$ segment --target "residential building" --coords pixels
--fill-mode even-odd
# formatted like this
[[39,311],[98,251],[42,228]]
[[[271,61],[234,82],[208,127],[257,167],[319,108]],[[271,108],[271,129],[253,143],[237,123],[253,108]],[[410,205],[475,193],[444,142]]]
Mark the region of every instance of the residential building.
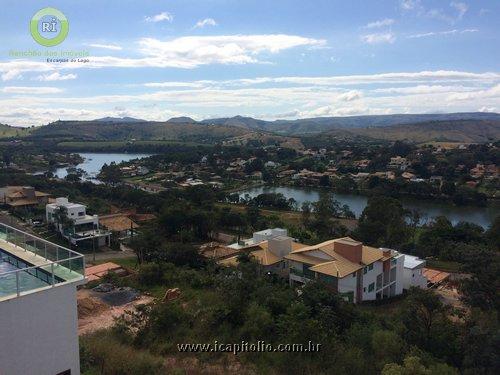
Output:
[[345,237],[324,242],[316,245],[303,247],[292,251],[283,257],[288,261],[290,283],[294,285],[300,285],[312,280],[320,280],[326,283],[334,292],[338,293],[347,300],[355,303],[392,297],[402,293],[403,285],[403,269],[404,255],[394,250],[382,248],[379,249],[367,246],[348,237]]
[[403,289],[407,290],[413,287],[418,287],[423,289],[427,289],[427,278],[424,276],[423,271],[427,262],[415,256],[404,254],[404,264],[403,285]]
[[87,215],[86,210],[86,206],[82,204],[69,202],[67,198],[56,198],[55,202],[46,205],[46,219],[49,224],[53,224],[62,235],[69,240],[71,244],[76,246],[83,245],[89,246],[89,241],[95,241],[90,246],[101,246],[110,245],[110,232],[106,230],[100,229],[99,220],[99,215]]
[[38,191],[36,191],[34,187],[28,186],[7,186],[0,188],[0,202],[8,206],[13,209],[23,208],[27,209],[36,207],[40,205],[48,203],[48,201],[50,194]]
[[85,266],[83,255],[14,228],[0,223],[0,374],[5,375],[34,374],[41,375],[68,374],[76,375],[80,373],[77,325],[77,310],[76,287],[86,282],[84,274]]
[[262,267],[263,271],[276,274],[283,277],[288,278],[289,269],[287,263],[284,257],[292,251],[297,250],[306,246],[295,241],[287,235],[287,230],[281,228],[265,229],[258,232],[254,232],[252,238],[248,239],[229,245],[228,248],[238,250],[239,254],[219,260],[219,264],[236,266],[238,262],[238,255],[242,252],[248,252]]
[[130,238],[133,234],[137,232],[139,225],[131,219],[127,213],[117,213],[99,217],[99,222],[102,227],[107,230],[111,231],[111,235],[114,242],[119,242],[125,239]]
[[388,167],[394,169],[398,169],[402,171],[406,170],[409,166],[410,164],[406,158],[399,156],[395,156],[397,157],[391,157]]

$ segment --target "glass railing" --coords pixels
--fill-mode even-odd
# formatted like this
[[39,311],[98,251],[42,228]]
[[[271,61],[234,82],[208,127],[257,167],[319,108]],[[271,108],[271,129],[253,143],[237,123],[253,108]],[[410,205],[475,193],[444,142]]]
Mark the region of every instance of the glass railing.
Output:
[[44,287],[52,287],[64,282],[84,280],[85,275],[85,261],[83,255],[69,249],[7,225],[0,223],[0,298],[12,295],[20,295]]

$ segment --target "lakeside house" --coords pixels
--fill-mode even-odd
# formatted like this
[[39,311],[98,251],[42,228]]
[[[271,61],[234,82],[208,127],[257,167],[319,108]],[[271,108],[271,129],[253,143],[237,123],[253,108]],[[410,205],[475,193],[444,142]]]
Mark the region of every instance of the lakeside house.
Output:
[[11,209],[31,209],[35,208],[40,205],[47,204],[49,200],[50,194],[38,191],[34,187],[28,186],[5,186],[0,189],[0,200],[2,204],[7,205]]
[[273,273],[283,277],[288,277],[288,263],[284,257],[293,249],[296,250],[306,246],[295,241],[287,235],[287,230],[280,228],[273,228],[254,232],[252,238],[248,239],[229,245],[228,248],[238,250],[238,254],[221,260],[219,264],[230,266],[236,266],[238,263],[238,255],[242,252],[246,252],[256,260],[261,266],[264,272]]
[[[219,264],[229,266],[237,266],[239,254],[245,252],[255,259],[266,273],[272,273],[289,280],[290,284],[298,287],[312,280],[323,281],[333,292],[338,294],[348,301],[356,303],[393,297],[401,294],[403,290],[414,286],[426,289],[427,282],[421,271],[426,261],[417,262],[418,258],[404,254],[392,249],[370,247],[349,237],[333,239],[311,246],[299,243],[287,235],[287,229],[273,228],[253,233],[253,237],[227,246],[227,249],[238,251],[218,260]],[[406,256],[410,259],[405,263]]]
[[375,300],[392,297],[401,294],[403,290],[403,269],[404,255],[394,250],[382,248],[378,249],[363,244],[348,237],[344,237],[323,242],[319,244],[292,251],[284,257],[289,261],[289,280],[292,285],[299,285],[315,279],[325,282],[334,291],[350,302],[357,303],[364,301]]
[[237,266],[239,253],[247,253],[258,262],[264,273],[272,273],[288,280],[290,284],[298,287],[312,280],[322,281],[335,293],[337,293],[350,302],[356,303],[384,299],[399,295],[412,286],[427,289],[427,279],[424,274],[425,261],[411,255],[407,255],[392,249],[371,247],[349,237],[333,239],[311,246],[300,243],[288,236],[287,229],[273,228],[253,233],[252,238],[242,240],[225,247],[231,255],[220,257],[217,261],[220,265],[231,266]]
[[0,330],[0,374],[80,374],[78,335],[77,330],[77,310],[76,287],[85,283],[85,261],[83,255],[7,225],[0,223],[0,315],[1,319]]
[[69,240],[72,245],[79,246],[89,246],[89,240],[95,242],[90,244],[91,248],[94,244],[99,247],[107,245],[110,246],[110,240],[111,232],[100,228],[98,215],[88,215],[86,212],[86,206],[82,204],[69,202],[67,198],[60,197],[53,203],[46,204],[46,219],[48,224],[53,224],[58,232],[64,237]]

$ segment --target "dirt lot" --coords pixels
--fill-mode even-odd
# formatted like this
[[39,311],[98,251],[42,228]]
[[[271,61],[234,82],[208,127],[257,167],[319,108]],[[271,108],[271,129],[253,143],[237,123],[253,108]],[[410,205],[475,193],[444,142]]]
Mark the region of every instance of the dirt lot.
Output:
[[86,289],[82,289],[77,291],[78,313],[78,332],[80,336],[103,328],[107,328],[112,326],[114,322],[114,318],[121,316],[126,310],[131,310],[140,304],[146,304],[152,302],[153,298],[151,297],[141,295],[136,299],[131,302],[113,306],[105,301],[101,296],[105,294]]

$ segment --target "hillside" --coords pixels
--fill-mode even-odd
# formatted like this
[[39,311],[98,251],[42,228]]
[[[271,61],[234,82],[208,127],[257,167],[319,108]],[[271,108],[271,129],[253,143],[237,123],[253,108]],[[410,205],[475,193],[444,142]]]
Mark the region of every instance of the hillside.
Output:
[[211,142],[246,134],[249,131],[241,128],[222,126],[206,126],[198,124],[189,123],[153,122],[127,122],[123,123],[115,122],[91,121],[59,121],[34,129],[31,135],[32,138],[48,138],[73,139],[95,141],[132,140],[172,140],[206,142]]
[[489,120],[500,121],[500,114],[492,113],[475,112],[471,113],[428,114],[406,114],[384,115],[351,116],[343,117],[322,117],[291,120],[281,120],[271,121],[259,120],[249,117],[236,116],[231,118],[208,119],[201,122],[207,124],[228,125],[241,127],[249,129],[256,129],[275,132],[282,134],[292,135],[312,133],[319,133],[334,129],[347,129],[373,127],[382,127],[438,121]]
[[500,120],[461,120],[451,121],[447,121],[433,121],[422,123],[365,128],[363,129],[351,129],[350,133],[377,139],[392,140],[406,140],[419,143],[433,141],[446,142],[479,143],[500,140]]
[[0,138],[20,137],[29,134],[32,130],[32,128],[28,128],[14,127],[8,125],[2,124],[0,124]]

